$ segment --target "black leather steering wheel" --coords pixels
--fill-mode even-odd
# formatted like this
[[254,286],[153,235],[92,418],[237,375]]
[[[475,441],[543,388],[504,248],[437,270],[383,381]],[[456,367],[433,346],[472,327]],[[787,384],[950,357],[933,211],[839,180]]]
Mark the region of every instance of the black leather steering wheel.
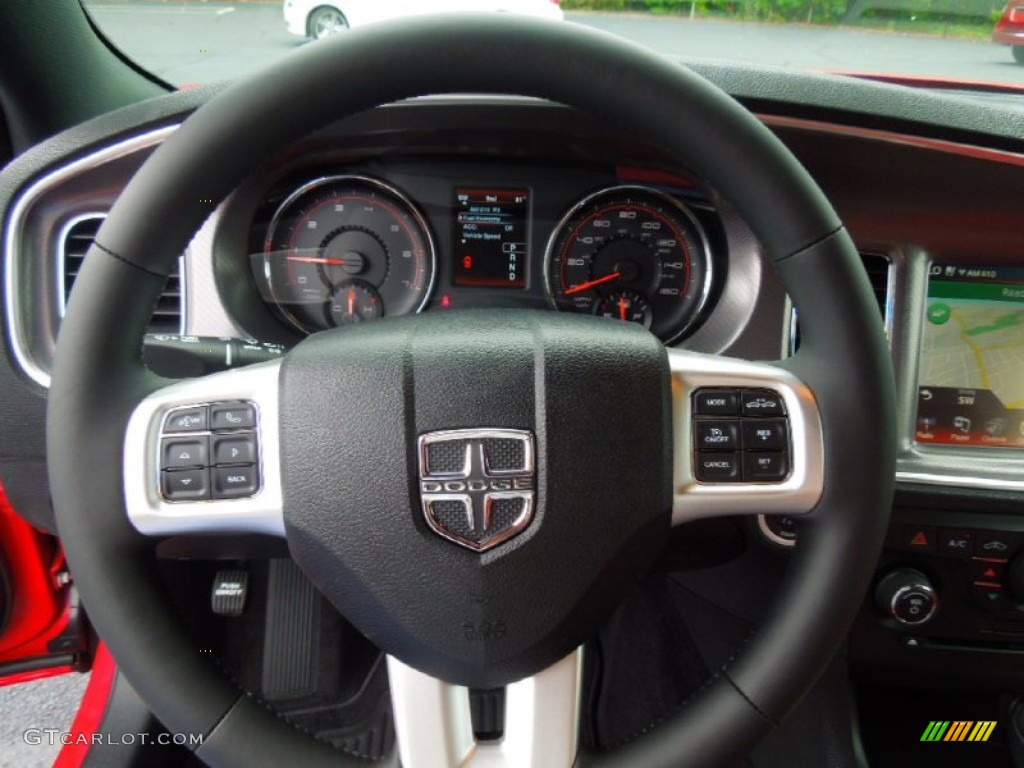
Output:
[[[855,248],[823,194],[775,136],[733,100],[685,68],[613,37],[569,24],[458,16],[370,27],[299,51],[278,65],[234,85],[197,111],[146,162],[112,209],[80,274],[61,330],[48,405],[49,469],[59,528],[84,604],[128,679],[170,731],[205,734],[198,756],[214,766],[364,765],[290,728],[226,680],[177,623],[157,579],[152,537],[175,533],[256,531],[284,536],[298,565],[345,616],[388,654],[401,757],[404,765],[472,765],[458,686],[510,685],[510,720],[503,765],[715,766],[746,753],[806,693],[838,647],[866,588],[883,539],[893,487],[895,411],[889,353]],[[773,365],[664,349],[649,333],[631,325],[545,312],[444,314],[382,320],[355,330],[317,333],[277,362],[174,384],[145,370],[138,351],[152,307],[177,256],[212,209],[265,157],[327,123],[375,106],[419,95],[456,93],[531,95],[572,106],[666,149],[733,204],[764,244],[803,320],[800,353]],[[635,742],[607,753],[589,753],[576,745],[578,648],[654,560],[672,525],[699,516],[762,513],[802,514],[800,540],[771,617],[739,655],[684,707]],[[529,483],[534,518],[524,532],[484,554],[457,547],[430,532],[420,510],[417,437],[435,430],[514,427],[529,435],[537,466]],[[253,500],[173,504],[160,497],[157,458],[162,424],[176,408],[240,400],[256,405],[262,454],[262,492]],[[784,483],[706,484],[694,480],[690,395],[701,387],[771,389],[785,405],[790,435],[790,472]],[[601,425],[602,433],[627,437],[636,455],[623,456],[595,437],[591,410],[625,397],[636,407]],[[502,632],[465,632],[467,624],[502,625]]]

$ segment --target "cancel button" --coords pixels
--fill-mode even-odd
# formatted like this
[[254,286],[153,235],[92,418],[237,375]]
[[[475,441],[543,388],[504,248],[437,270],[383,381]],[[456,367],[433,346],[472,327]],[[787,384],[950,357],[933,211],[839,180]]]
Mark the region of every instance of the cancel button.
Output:
[[702,451],[698,451],[695,459],[697,480],[703,482],[735,482],[740,480],[740,463],[737,453],[717,453]]

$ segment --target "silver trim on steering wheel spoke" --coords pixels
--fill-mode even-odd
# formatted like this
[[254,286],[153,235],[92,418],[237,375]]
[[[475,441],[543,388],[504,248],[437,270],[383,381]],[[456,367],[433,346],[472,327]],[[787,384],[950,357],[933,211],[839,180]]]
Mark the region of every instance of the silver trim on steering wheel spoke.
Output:
[[[672,382],[673,422],[673,525],[700,518],[741,514],[803,514],[813,509],[821,498],[824,487],[824,464],[822,426],[816,401],[810,389],[792,373],[774,365],[668,349]],[[779,395],[785,407],[788,426],[788,472],[782,480],[775,482],[703,482],[697,479],[695,467],[696,452],[692,398],[694,392],[702,388],[771,390]]]
[[388,657],[388,670],[399,754],[403,768],[571,768],[576,755],[579,721],[583,650],[578,649],[536,675],[506,686],[504,737],[499,741],[476,742],[473,735],[468,689],[442,681],[411,668],[393,657]]
[[[135,409],[127,426],[124,447],[124,490],[127,514],[134,527],[145,535],[164,536],[197,533],[254,533],[284,536],[279,440],[278,389],[279,361],[272,361],[198,378],[184,380],[163,388],[146,397]],[[256,414],[256,425],[241,432],[217,433],[223,437],[255,435],[257,448],[254,469],[259,488],[252,494],[243,497],[186,501],[170,500],[164,496],[161,471],[162,438],[205,439],[211,434],[206,428],[195,432],[164,432],[165,424],[171,412],[224,403],[250,403]],[[214,456],[209,452],[207,464],[214,465]]]

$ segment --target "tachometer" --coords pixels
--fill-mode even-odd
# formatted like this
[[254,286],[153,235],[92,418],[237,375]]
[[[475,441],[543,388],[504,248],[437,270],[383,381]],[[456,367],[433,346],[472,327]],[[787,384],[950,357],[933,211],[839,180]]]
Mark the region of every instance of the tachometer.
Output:
[[663,193],[643,187],[619,186],[592,194],[575,205],[557,226],[548,246],[545,264],[547,289],[552,302],[561,310],[595,314],[643,324],[666,342],[678,338],[697,321],[710,293],[712,268],[707,238],[698,220],[683,204]]
[[330,327],[369,320],[385,315],[399,315],[418,312],[427,302],[434,278],[435,250],[425,219],[410,201],[396,189],[376,179],[359,176],[340,176],[319,179],[302,186],[284,201],[271,220],[263,252],[253,259],[259,282],[280,313],[300,330],[308,333]]

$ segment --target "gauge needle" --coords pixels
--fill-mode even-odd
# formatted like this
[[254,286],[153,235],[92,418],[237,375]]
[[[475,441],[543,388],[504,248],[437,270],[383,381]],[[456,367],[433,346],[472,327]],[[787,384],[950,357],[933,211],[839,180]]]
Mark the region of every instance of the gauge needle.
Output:
[[320,257],[292,256],[287,256],[286,260],[304,263],[319,264],[344,266],[350,262],[343,259]]
[[619,298],[618,306],[619,304],[620,317],[622,321],[627,321],[627,312],[629,307],[629,303],[624,296]]
[[354,289],[350,289],[348,295],[348,314],[353,317],[355,313],[355,304],[356,298]]
[[622,276],[620,272],[615,272],[603,277],[595,279],[573,287],[564,291],[564,296],[572,295],[615,280]]

